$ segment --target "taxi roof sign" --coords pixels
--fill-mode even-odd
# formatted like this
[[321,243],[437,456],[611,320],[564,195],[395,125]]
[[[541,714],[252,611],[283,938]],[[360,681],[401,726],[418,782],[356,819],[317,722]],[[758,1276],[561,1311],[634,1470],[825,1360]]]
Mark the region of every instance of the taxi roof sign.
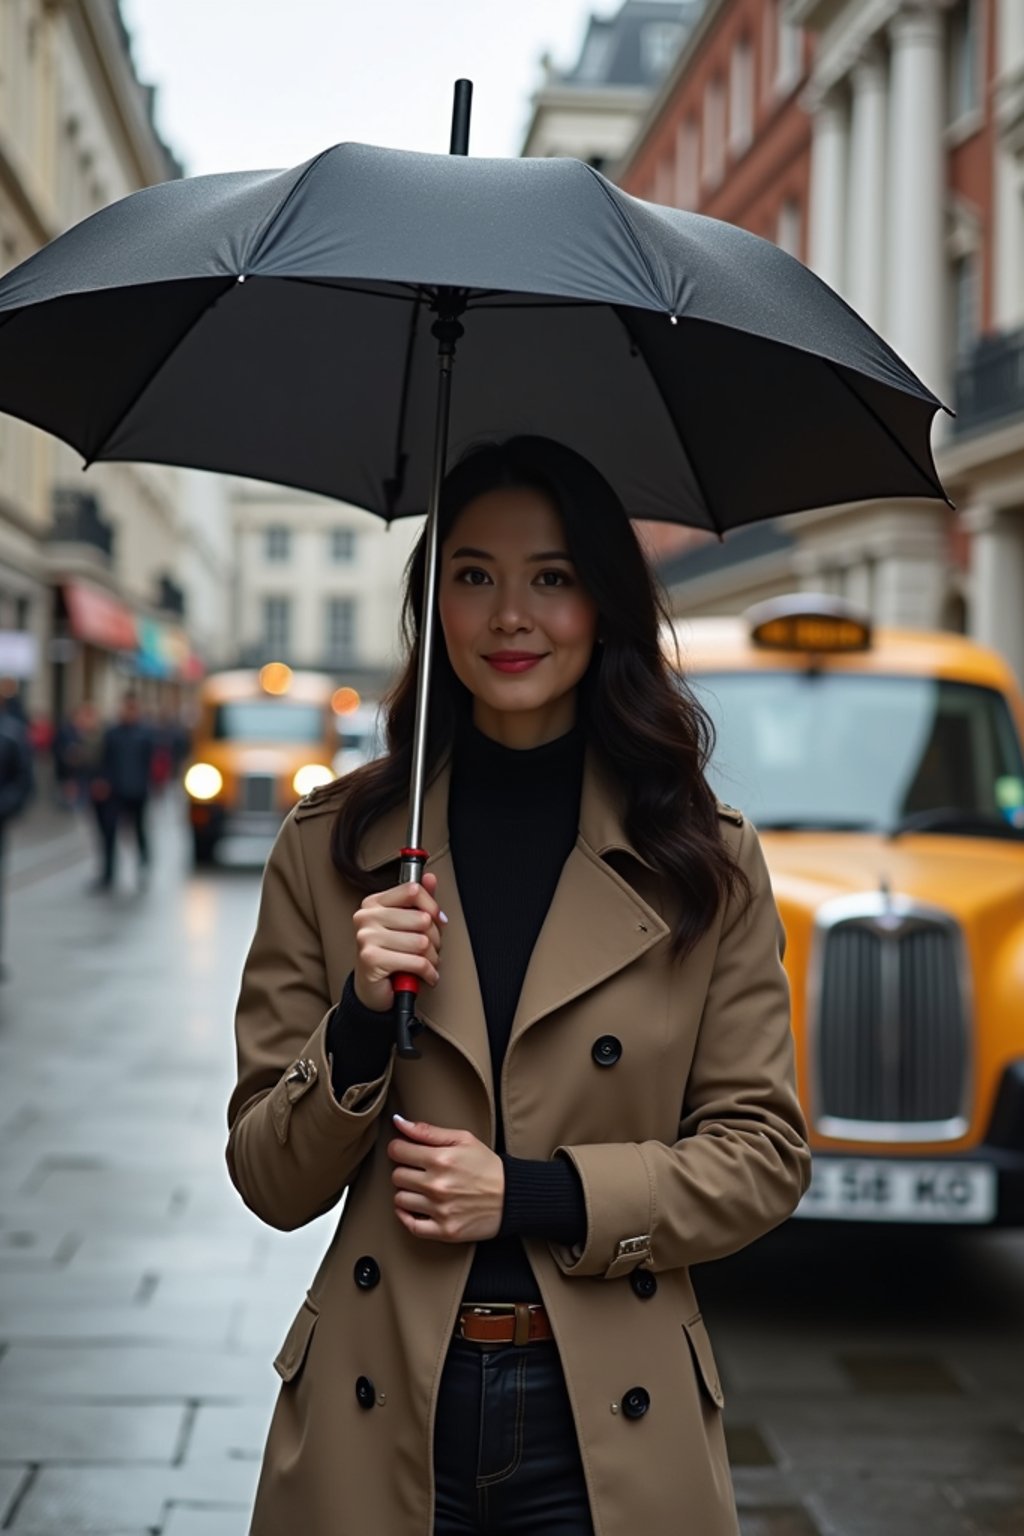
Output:
[[870,649],[872,642],[871,619],[843,599],[829,594],[796,593],[767,600],[748,609],[743,616],[753,644],[765,649],[825,653],[849,653]]

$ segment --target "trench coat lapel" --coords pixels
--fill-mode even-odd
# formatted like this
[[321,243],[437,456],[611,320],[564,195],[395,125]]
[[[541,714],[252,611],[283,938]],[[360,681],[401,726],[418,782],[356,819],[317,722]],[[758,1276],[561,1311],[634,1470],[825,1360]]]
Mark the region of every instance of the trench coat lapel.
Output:
[[610,852],[624,852],[642,864],[646,863],[631,844],[622,825],[621,796],[601,769],[592,750],[585,758],[578,839],[567,860],[528,966],[512,1027],[509,1051],[529,1028],[559,1007],[576,998],[634,962],[668,934],[668,925],[603,858]]
[[[427,788],[423,810],[423,840],[429,855],[426,868],[438,876],[438,894],[449,921],[443,933],[443,956],[440,979],[435,989],[424,988],[419,995],[416,1012],[421,1020],[464,1055],[481,1079],[494,1114],[494,1092],[488,1034],[474,957],[455,876],[448,834],[448,800],[451,764],[447,761]],[[403,805],[378,820],[367,834],[363,849],[364,868],[376,869],[396,860],[398,849],[404,844],[407,833],[407,809]]]
[[[620,794],[601,769],[592,750],[585,758],[578,838],[565,865],[528,966],[512,1027],[510,1047],[539,1020],[634,962],[668,934],[668,925],[604,859],[609,852],[622,852],[645,864],[630,842],[623,827]],[[493,1107],[494,1095],[487,1028],[476,968],[452,863],[447,822],[450,764],[445,765],[428,787],[424,802],[424,843],[430,853],[427,868],[436,873],[449,922],[445,930],[442,972],[437,988],[421,993],[417,1010],[420,1018],[468,1059],[485,1086]],[[368,833],[364,847],[364,866],[374,869],[394,860],[406,834],[406,812],[403,806],[381,818]]]

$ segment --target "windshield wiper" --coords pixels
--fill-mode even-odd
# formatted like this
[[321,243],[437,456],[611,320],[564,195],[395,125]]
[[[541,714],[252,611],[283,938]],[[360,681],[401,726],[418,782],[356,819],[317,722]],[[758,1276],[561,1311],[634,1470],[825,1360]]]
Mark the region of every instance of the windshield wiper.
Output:
[[953,835],[968,835],[1024,841],[1024,827],[1017,827],[996,814],[951,807],[937,807],[906,814],[885,830],[891,839],[909,833],[935,833]]

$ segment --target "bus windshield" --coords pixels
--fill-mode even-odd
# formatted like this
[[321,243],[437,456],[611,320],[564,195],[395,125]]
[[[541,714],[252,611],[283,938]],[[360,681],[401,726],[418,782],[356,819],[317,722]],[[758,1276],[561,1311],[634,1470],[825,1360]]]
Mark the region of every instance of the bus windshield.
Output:
[[947,832],[964,835],[1024,837],[1024,764],[1020,742],[1005,699],[992,689],[942,679],[820,672],[760,672],[693,674],[687,679],[714,721],[718,739],[708,777],[719,797],[742,807],[760,828]]
[[322,739],[325,732],[323,709],[317,705],[274,698],[224,702],[218,705],[214,711],[213,733],[214,739],[256,743],[313,743]]

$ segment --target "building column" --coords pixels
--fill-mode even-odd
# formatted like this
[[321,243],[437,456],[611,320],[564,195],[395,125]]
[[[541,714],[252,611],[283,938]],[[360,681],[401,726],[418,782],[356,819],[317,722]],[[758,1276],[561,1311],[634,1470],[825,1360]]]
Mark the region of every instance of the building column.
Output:
[[809,264],[819,277],[839,292],[844,292],[845,207],[848,125],[845,103],[836,90],[830,90],[813,106],[813,129],[811,159],[810,194]]
[[993,220],[993,320],[998,329],[1014,329],[1024,323],[1024,7],[1019,0],[999,0],[997,12],[996,114],[999,137],[996,145]]
[[884,323],[883,285],[885,221],[887,84],[884,58],[877,42],[872,41],[860,56],[852,71],[848,240],[849,278],[847,286],[850,304],[873,327],[880,330]]
[[970,636],[1002,653],[1015,672],[1019,683],[1024,687],[1024,507],[1009,509],[977,504],[964,510],[962,520],[970,535],[970,594],[968,620]]
[[885,309],[885,338],[934,393],[949,396],[944,234],[945,197],[944,98],[944,19],[938,0],[914,0],[892,20],[889,104],[889,160],[890,168],[888,278]]

